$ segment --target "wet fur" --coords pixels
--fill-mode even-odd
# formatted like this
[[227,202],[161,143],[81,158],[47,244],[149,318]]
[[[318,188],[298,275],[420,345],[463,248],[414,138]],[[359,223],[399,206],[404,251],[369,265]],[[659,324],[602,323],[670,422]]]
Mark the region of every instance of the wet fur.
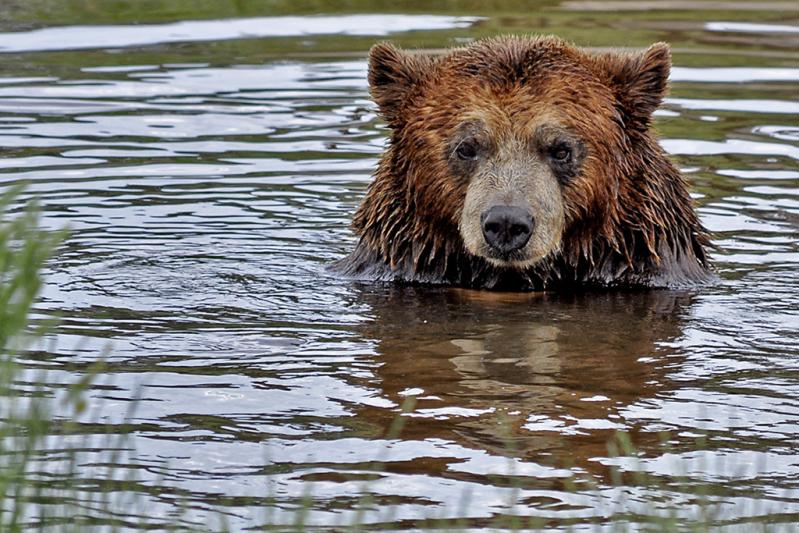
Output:
[[[361,279],[457,285],[465,287],[510,290],[590,287],[671,287],[697,283],[708,279],[707,233],[698,220],[685,181],[649,131],[651,114],[664,97],[670,61],[668,47],[660,43],[639,54],[588,54],[556,38],[509,38],[485,40],[438,58],[400,53],[388,44],[377,45],[371,50],[369,80],[372,93],[391,129],[390,144],[380,160],[374,180],[353,219],[353,227],[360,240],[352,253],[333,267],[340,273]],[[462,97],[478,106],[489,97],[480,87],[499,100],[510,97],[511,92],[541,74],[566,78],[566,83],[549,83],[540,100],[557,103],[578,119],[583,136],[599,135],[606,139],[588,154],[576,185],[562,189],[568,218],[559,248],[535,265],[524,269],[498,267],[466,250],[457,223],[462,207],[465,185],[454,178],[445,158],[446,140],[435,136],[448,128],[456,111],[451,100],[435,99],[436,88],[464,82],[473,93]]]

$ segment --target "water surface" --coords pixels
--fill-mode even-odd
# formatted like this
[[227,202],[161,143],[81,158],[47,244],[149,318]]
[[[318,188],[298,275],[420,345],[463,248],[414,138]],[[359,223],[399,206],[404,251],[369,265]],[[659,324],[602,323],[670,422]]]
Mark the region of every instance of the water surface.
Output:
[[[745,528],[757,522],[788,530],[799,521],[799,104],[799,20],[774,11],[733,11],[699,3],[670,2],[672,9],[619,13],[597,9],[621,3],[548,2],[537,10],[509,1],[475,12],[467,3],[439,12],[412,4],[404,15],[389,6],[355,1],[344,14],[329,9],[320,17],[280,10],[214,12],[203,22],[164,9],[123,11],[126,21],[76,11],[64,14],[65,26],[32,15],[22,6],[12,9],[0,37],[1,185],[28,182],[27,194],[40,197],[47,227],[69,226],[73,234],[49,269],[38,316],[61,316],[61,323],[47,341],[24,356],[30,379],[43,372],[55,398],[102,356],[109,364],[92,387],[81,435],[48,441],[33,473],[44,481],[64,467],[65,449],[79,442],[78,473],[86,480],[72,498],[105,492],[106,505],[85,506],[85,515],[100,524],[212,528],[221,521],[234,529],[296,522],[414,528],[425,519],[463,519],[471,527],[488,526],[507,514],[538,517],[546,527],[622,527],[661,512]],[[372,41],[389,38],[409,47],[442,48],[500,32],[557,33],[586,46],[639,46],[665,39],[675,48],[672,94],[656,119],[662,141],[691,181],[702,220],[713,233],[718,282],[698,290],[574,295],[512,294],[354,283],[327,275],[323,266],[347,254],[355,242],[347,225],[369,182],[386,133],[367,94],[365,53]],[[618,429],[628,433],[640,457],[615,458],[606,445]],[[105,433],[131,433],[115,456]],[[107,461],[119,465],[109,486]],[[392,430],[405,405],[404,428]]]

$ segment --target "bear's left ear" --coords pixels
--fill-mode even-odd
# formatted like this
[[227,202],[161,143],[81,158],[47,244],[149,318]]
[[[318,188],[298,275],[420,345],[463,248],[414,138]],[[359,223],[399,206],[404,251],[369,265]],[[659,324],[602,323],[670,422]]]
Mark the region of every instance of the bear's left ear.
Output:
[[613,91],[628,126],[645,130],[649,125],[652,114],[661,103],[667,92],[671,61],[670,47],[667,43],[660,42],[652,45],[643,52],[629,54],[607,53],[593,56],[599,75],[604,78]]
[[368,80],[372,97],[379,106],[380,112],[389,124],[393,126],[398,125],[402,110],[409,90],[423,79],[433,61],[429,56],[406,53],[386,41],[373,45],[369,52],[368,67]]

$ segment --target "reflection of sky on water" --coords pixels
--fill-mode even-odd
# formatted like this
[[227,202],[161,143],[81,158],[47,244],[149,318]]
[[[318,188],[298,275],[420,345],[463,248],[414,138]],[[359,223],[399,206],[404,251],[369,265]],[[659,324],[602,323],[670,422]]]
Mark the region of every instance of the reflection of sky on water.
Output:
[[0,33],[0,52],[22,52],[103,48],[121,48],[170,43],[214,41],[268,37],[298,37],[328,34],[356,36],[384,36],[394,33],[413,31],[427,31],[466,27],[477,21],[478,17],[427,16],[397,15],[360,15],[295,17],[291,16],[201,21],[184,21],[164,24],[134,25],[53,27],[27,31]]

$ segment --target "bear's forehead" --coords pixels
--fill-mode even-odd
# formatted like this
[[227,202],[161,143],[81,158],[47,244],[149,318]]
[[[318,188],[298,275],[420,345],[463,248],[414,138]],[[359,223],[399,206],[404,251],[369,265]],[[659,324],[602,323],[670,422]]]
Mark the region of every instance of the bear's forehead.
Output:
[[591,60],[586,54],[562,41],[554,38],[529,38],[507,37],[481,41],[471,46],[454,50],[440,59],[439,66],[447,75],[484,82],[488,81],[497,84],[514,84],[534,81],[553,76],[562,79],[596,80],[589,66]]
[[478,106],[501,107],[511,113],[541,111],[545,108],[584,113],[594,111],[604,114],[612,105],[612,92],[596,75],[591,66],[592,59],[588,55],[560,40],[544,38],[503,38],[479,42],[469,47],[454,50],[437,61],[425,84],[422,101],[429,105],[453,109]]
[[[451,120],[461,121],[471,117],[484,117],[482,122],[499,124],[507,119],[519,120],[522,116],[534,121],[577,122],[612,116],[613,110],[613,99],[609,88],[597,80],[589,70],[569,57],[552,53],[550,57],[528,62],[517,62],[518,58],[500,54],[497,60],[483,55],[483,63],[475,63],[465,56],[452,55],[441,63],[439,73],[431,78],[420,101],[426,109],[433,108]],[[472,51],[466,48],[464,54]],[[515,51],[519,55],[524,51]]]
[[592,68],[593,57],[557,38],[504,37],[480,41],[468,47],[454,49],[434,62],[421,89],[422,98],[415,100],[417,104],[454,109],[465,107],[502,107],[512,113],[514,109],[534,111],[537,106],[557,107],[590,107],[598,110],[612,104],[612,92],[599,78]]

